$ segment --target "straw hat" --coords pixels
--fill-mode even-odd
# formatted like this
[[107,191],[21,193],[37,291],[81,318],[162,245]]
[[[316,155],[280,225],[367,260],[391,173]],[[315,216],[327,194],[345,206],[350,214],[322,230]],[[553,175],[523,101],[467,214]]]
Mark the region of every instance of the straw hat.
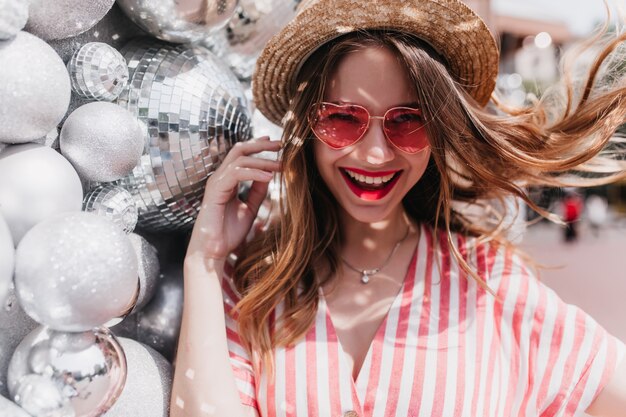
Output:
[[447,60],[451,73],[482,106],[487,103],[494,88],[498,69],[499,52],[494,38],[485,24],[469,7],[457,0],[303,0],[299,7],[297,16],[267,43],[258,60],[253,78],[253,93],[256,106],[271,121],[280,125],[289,105],[289,88],[304,61],[321,45],[344,34],[362,29],[387,29],[411,34],[427,42]]

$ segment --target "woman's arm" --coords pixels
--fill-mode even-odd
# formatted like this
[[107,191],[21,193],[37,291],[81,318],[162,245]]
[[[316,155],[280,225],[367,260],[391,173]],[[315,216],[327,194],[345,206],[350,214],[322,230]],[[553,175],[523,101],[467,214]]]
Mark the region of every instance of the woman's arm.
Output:
[[[170,417],[199,417],[205,415],[219,417],[242,417],[255,416],[257,412],[253,408],[242,405],[229,356],[224,305],[221,283],[226,257],[243,242],[251,227],[267,191],[268,183],[280,166],[278,162],[259,158],[252,155],[265,151],[278,151],[281,143],[262,138],[236,144],[230,151],[220,166],[207,181],[202,205],[193,229],[184,264],[184,299],[183,314],[176,361],[170,408]],[[241,201],[236,193],[241,181],[253,181],[246,201]]]
[[184,274],[185,278],[183,315],[176,362],[170,409],[170,417],[194,417],[204,415],[242,417],[255,416],[254,409],[242,405],[239,396],[229,357],[225,328],[224,311],[221,287],[221,278],[224,265],[223,261],[209,261],[192,257],[185,259]]
[[595,417],[626,417],[626,360],[622,360],[621,364],[617,369],[612,378],[588,408],[585,413]]

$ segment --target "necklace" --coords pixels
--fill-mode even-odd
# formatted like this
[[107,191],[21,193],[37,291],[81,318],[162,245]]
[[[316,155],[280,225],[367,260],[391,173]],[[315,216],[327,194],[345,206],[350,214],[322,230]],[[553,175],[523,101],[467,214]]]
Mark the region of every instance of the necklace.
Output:
[[371,269],[359,269],[353,266],[347,262],[345,258],[341,257],[342,260],[345,265],[352,270],[362,275],[360,279],[363,284],[367,284],[370,280],[370,277],[380,272],[388,263],[398,248],[407,238],[409,234],[409,228],[407,225],[407,229],[405,234],[395,245],[392,250],[384,261],[379,267]]

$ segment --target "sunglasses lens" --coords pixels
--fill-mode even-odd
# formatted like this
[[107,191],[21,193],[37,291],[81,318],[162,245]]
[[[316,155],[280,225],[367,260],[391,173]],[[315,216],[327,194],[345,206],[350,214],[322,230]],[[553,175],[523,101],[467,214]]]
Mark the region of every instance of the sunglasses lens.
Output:
[[359,106],[349,105],[337,105],[329,103],[322,103],[319,107],[318,111],[312,116],[312,127],[313,133],[330,147],[338,149],[346,147],[353,144],[360,139],[367,128],[369,117],[367,111]]
[[391,109],[386,113],[383,126],[388,139],[398,148],[407,153],[416,153],[427,147],[429,143],[421,111],[417,109],[399,107]]

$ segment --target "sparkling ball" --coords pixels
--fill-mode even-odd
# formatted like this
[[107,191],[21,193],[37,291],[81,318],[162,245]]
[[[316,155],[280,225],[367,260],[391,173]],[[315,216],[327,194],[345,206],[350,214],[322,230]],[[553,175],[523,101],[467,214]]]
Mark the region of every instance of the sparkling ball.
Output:
[[[15,349],[27,334],[40,325],[27,315],[20,306],[16,296],[14,286],[11,285],[7,296],[4,303],[0,304],[0,396],[8,397],[9,393],[7,385],[7,376],[10,360]],[[0,412],[0,416],[4,415]]]
[[258,57],[269,39],[291,21],[296,14],[296,8],[301,0],[240,0],[239,4],[232,19],[226,24],[225,30],[213,36],[206,38],[206,42],[210,45],[212,50],[221,43],[222,53],[217,54],[226,61],[237,76],[243,80],[250,80]]
[[105,328],[96,328],[85,332],[71,333],[56,331],[44,326],[40,326],[25,337],[16,349],[10,363],[8,377],[9,390],[14,401],[30,413],[37,416],[60,416],[97,417],[107,411],[119,397],[123,389],[127,373],[126,360],[121,346],[114,336]]
[[127,15],[139,26],[152,35],[163,40],[176,43],[192,43],[197,42],[223,27],[232,16],[239,0],[218,0],[214,1],[198,0],[119,0],[117,2]]
[[0,395],[0,415],[4,417],[32,417],[26,411],[8,399]]
[[82,46],[72,57],[67,66],[71,81],[73,91],[85,98],[103,101],[112,101],[116,99],[128,81],[128,68],[122,55],[114,48],[107,44],[99,42],[91,42]]
[[132,311],[141,310],[152,298],[156,291],[159,278],[160,269],[159,260],[157,254],[157,249],[144,238],[136,233],[130,233],[129,237],[134,248],[138,261],[139,283],[139,292],[135,306]]
[[15,246],[19,243],[25,233],[37,223],[55,214],[68,211],[80,211],[82,206],[83,192],[80,180],[75,170],[70,163],[57,152],[49,147],[32,143],[8,146],[0,154],[0,213],[8,224]]
[[111,8],[116,0],[56,0],[52,1],[48,0],[30,0],[29,17],[25,30],[45,40],[62,39],[74,36],[84,32],[92,27],[102,19]]
[[35,416],[58,417],[75,417],[75,414],[68,399],[63,394],[57,384],[49,378],[43,375],[35,374],[28,374],[21,377],[13,397],[16,402],[25,408],[22,408]]
[[109,182],[117,180],[129,174],[138,163],[145,147],[144,136],[144,130],[133,114],[114,104],[105,102],[93,102],[84,105],[75,110],[66,120],[61,130],[60,139],[60,148],[62,153],[72,164],[82,179],[97,182]]
[[14,253],[15,251],[12,236],[9,227],[4,219],[0,214],[0,305],[2,305],[8,293],[10,285],[12,281],[14,268]]
[[181,264],[169,264],[162,268],[162,273],[157,284],[156,292],[148,304],[143,308],[128,316],[119,324],[111,328],[116,335],[133,339],[153,348],[170,361],[173,360],[177,344],[182,317],[183,295],[183,273]]
[[61,121],[68,108],[71,92],[69,76],[63,62],[53,49],[42,40],[26,32],[19,32],[15,38],[2,44],[0,51],[0,88],[0,142],[11,143],[22,143],[32,141],[43,137]]
[[151,231],[166,231],[190,229],[196,217],[203,197],[205,181],[210,173],[218,166],[234,143],[250,139],[250,114],[246,97],[240,82],[225,65],[205,48],[166,44],[147,39],[133,42],[121,50],[129,64],[130,76],[129,88],[123,91],[117,103],[126,108],[147,126],[148,134],[147,143],[148,149],[142,157],[140,163],[129,176],[122,179],[121,183],[136,199],[139,212],[139,228]]
[[151,348],[129,338],[118,338],[126,357],[128,366],[126,383],[120,397],[109,411],[105,413],[102,417],[127,417],[131,416],[168,417],[169,403],[172,381],[172,368],[169,362],[161,355]]
[[107,218],[117,225],[126,233],[131,233],[134,229],[138,219],[137,208],[134,200],[132,196],[127,190],[122,187],[111,184],[106,184],[97,187],[88,193],[85,197],[83,204],[83,211],[93,213]]
[[106,218],[91,213],[73,212],[56,216],[39,223],[28,232],[17,247],[14,280],[20,304],[33,319],[54,329],[66,331],[83,331],[103,324],[126,313],[135,301],[138,283],[137,260],[131,243],[126,234],[116,225]]
[[28,2],[24,0],[0,0],[0,40],[5,40],[14,37],[26,24],[28,17]]

